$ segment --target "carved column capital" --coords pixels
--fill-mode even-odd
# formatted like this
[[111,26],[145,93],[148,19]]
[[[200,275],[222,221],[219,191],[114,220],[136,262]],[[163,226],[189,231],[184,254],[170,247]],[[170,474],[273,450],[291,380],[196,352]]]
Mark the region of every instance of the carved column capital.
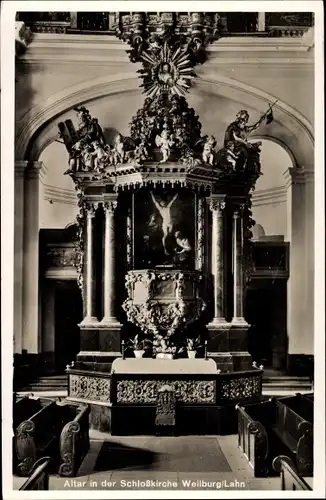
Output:
[[108,214],[113,215],[117,206],[117,200],[108,200],[110,201],[105,201],[103,205],[106,214]]
[[209,200],[209,207],[212,212],[216,212],[219,214],[217,215],[222,215],[223,210],[226,208],[226,203],[223,198],[222,200],[220,197],[210,197]]
[[92,203],[86,202],[85,206],[85,210],[88,218],[94,218],[96,214],[97,209],[99,205],[99,203],[98,202]]

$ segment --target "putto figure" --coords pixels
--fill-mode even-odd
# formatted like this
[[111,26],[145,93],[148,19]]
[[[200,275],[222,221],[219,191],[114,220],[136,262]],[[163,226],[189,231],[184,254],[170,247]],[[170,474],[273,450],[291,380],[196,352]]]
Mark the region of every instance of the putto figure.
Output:
[[93,144],[94,151],[92,154],[94,157],[94,162],[95,170],[100,171],[104,168],[107,163],[109,158],[109,154],[108,153],[102,146],[99,142],[100,141],[94,141]]
[[203,147],[202,158],[204,163],[209,163],[207,164],[213,165],[214,161],[214,148],[216,145],[216,141],[214,136],[208,136],[206,140]]
[[121,134],[117,134],[114,141],[114,150],[113,148],[114,162],[115,164],[122,163],[124,162],[125,156],[125,152],[123,139]]
[[162,218],[162,227],[163,235],[162,242],[165,254],[168,255],[168,253],[166,245],[166,241],[168,237],[172,232],[173,228],[173,224],[171,214],[171,208],[178,196],[178,193],[175,194],[169,203],[162,201],[158,202],[155,197],[152,191],[150,193],[154,204]]
[[162,135],[157,135],[155,141],[156,145],[159,147],[163,157],[160,163],[164,163],[167,162],[171,154],[171,148],[174,144],[173,137],[169,134],[168,130],[164,129],[161,134]]

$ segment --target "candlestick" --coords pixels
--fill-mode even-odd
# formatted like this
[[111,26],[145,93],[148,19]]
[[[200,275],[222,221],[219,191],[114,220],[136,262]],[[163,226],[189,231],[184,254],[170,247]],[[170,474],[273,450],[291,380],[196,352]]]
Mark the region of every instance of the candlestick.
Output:
[[125,343],[123,339],[121,342],[121,349],[122,355],[122,359],[125,359]]
[[207,340],[205,340],[205,350],[204,355],[206,361],[208,359],[207,354]]

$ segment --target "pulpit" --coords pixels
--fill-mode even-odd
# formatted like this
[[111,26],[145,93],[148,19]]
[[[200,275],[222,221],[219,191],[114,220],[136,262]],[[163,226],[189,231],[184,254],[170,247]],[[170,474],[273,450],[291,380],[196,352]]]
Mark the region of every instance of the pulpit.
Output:
[[[74,365],[68,367],[70,399],[88,402],[91,406],[91,421],[94,428],[128,434],[126,406],[130,422],[136,414],[147,422],[147,429],[153,429],[155,406],[161,385],[172,387],[183,419],[200,416],[202,431],[216,433],[222,420],[227,421],[236,402],[260,398],[262,370],[253,367],[247,348],[247,331],[249,326],[245,320],[244,299],[251,268],[251,192],[260,174],[260,143],[248,141],[249,134],[265,120],[272,121],[272,105],[256,124],[248,126],[249,114],[241,109],[226,130],[223,148],[217,151],[215,137],[202,134],[199,118],[188,104],[185,95],[195,75],[193,68],[200,60],[198,48],[203,55],[205,47],[199,40],[194,43],[192,30],[187,36],[171,35],[164,29],[166,18],[161,20],[155,43],[148,39],[148,31],[138,32],[137,45],[131,33],[138,22],[147,23],[139,12],[129,25],[133,58],[143,61],[142,86],[147,94],[143,106],[131,120],[129,137],[119,134],[109,145],[98,121],[84,106],[75,109],[79,120],[77,128],[70,119],[58,125],[69,155],[69,167],[66,174],[71,176],[76,186],[79,202],[77,252],[78,281],[83,298],[84,318],[80,324],[81,348]],[[192,14],[189,20],[191,26],[202,18]],[[138,46],[139,38],[144,37],[143,44]],[[147,358],[140,358],[145,351]]]

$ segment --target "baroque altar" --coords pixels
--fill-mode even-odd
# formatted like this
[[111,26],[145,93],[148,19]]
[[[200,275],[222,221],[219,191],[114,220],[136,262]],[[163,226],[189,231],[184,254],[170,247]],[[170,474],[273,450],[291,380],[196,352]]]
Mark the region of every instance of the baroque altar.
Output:
[[185,96],[195,75],[194,66],[205,61],[205,46],[216,38],[214,15],[209,21],[202,13],[192,13],[191,29],[182,34],[173,28],[173,17],[166,16],[160,21],[160,30],[142,30],[146,20],[140,12],[121,18],[118,36],[128,42],[131,62],[141,61],[140,77],[146,97],[143,106],[131,120],[129,137],[118,134],[110,145],[97,119],[83,106],[75,108],[78,121],[76,125],[70,119],[59,124],[59,131],[69,156],[69,167],[65,173],[73,179],[78,194],[79,214],[77,218],[78,236],[76,243],[78,281],[83,298],[84,318],[80,324],[81,344],[77,359],[68,368],[70,399],[88,402],[91,406],[91,423],[95,427],[117,433],[128,432],[114,423],[138,414],[151,427],[155,402],[162,385],[168,384],[185,417],[201,414],[203,431],[217,433],[222,420],[221,411],[227,407],[226,420],[235,414],[234,403],[260,397],[262,371],[254,366],[247,349],[247,331],[249,326],[245,319],[244,305],[246,286],[251,267],[250,243],[252,220],[250,193],[260,174],[260,143],[250,141],[250,133],[266,120],[268,124],[273,118],[271,105],[258,122],[249,126],[249,112],[240,109],[225,132],[223,147],[217,150],[215,137],[202,134],[202,126],[194,109],[189,107]]

